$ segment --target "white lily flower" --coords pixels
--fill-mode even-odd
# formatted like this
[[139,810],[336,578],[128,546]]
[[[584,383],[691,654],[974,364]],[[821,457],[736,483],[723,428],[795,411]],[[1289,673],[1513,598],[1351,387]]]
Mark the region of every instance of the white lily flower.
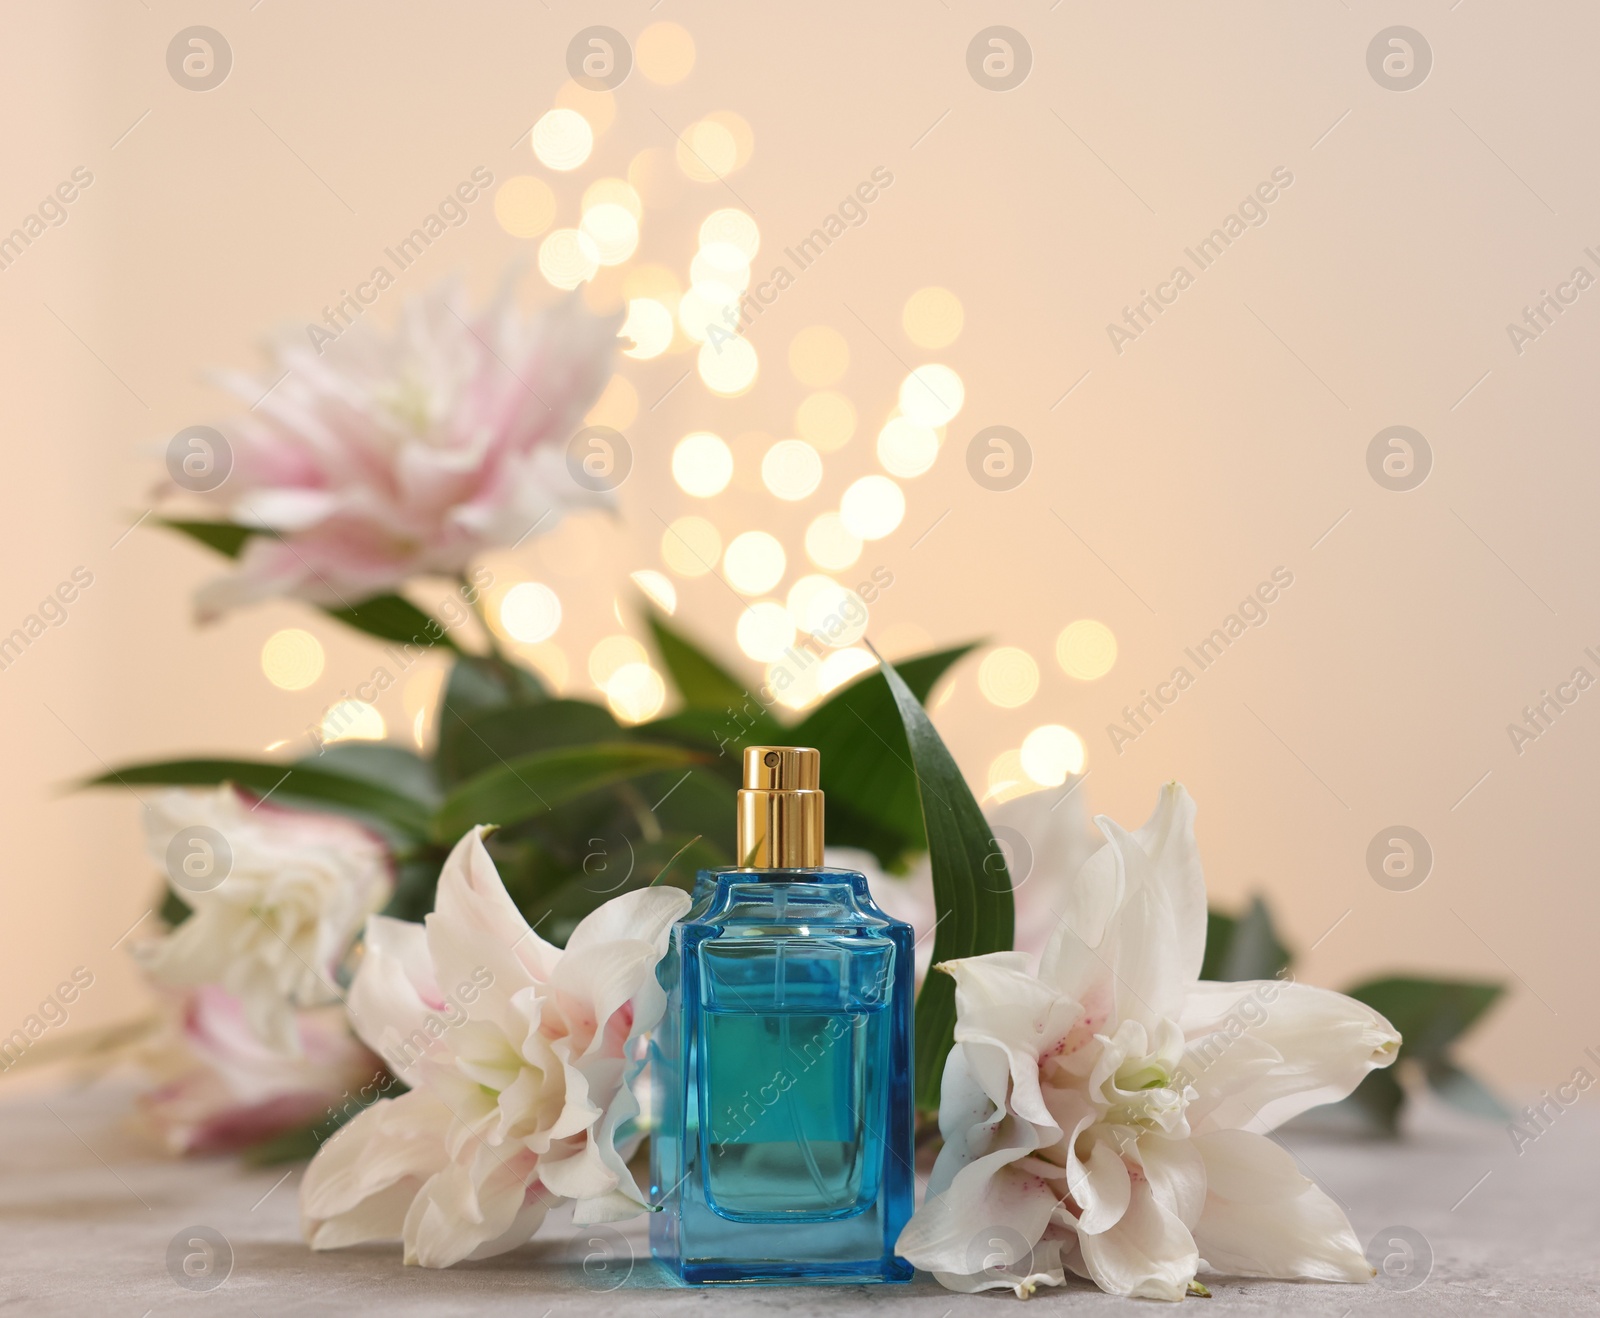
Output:
[[134,946],[135,957],[157,982],[182,989],[218,983],[238,1000],[254,1035],[284,1055],[299,1056],[302,1048],[296,1009],[336,1003],[340,996],[334,976],[367,916],[387,903],[394,881],[387,851],[379,838],[353,821],[338,815],[280,808],[269,802],[249,800],[226,784],[214,789],[172,789],[155,795],[146,816],[147,849],[193,914],[169,933]]
[[634,1216],[648,1205],[616,1145],[617,1132],[639,1111],[630,1083],[638,1041],[661,1017],[666,1000],[654,974],[672,925],[688,908],[689,896],[676,888],[644,888],[613,898],[581,921],[563,950],[552,946],[528,926],[504,888],[477,828],[460,840],[442,869],[433,912],[423,926],[377,916],[369,921],[365,955],[348,998],[352,1026],[411,1089],[366,1109],[324,1147],[307,1170],[300,1197],[304,1234],[314,1250],[401,1236],[407,1262],[435,1268],[503,1252],[526,1242],[558,1199],[572,1199],[579,1224]]
[[1242,1276],[1364,1282],[1373,1274],[1344,1214],[1264,1132],[1312,1106],[1345,1096],[1369,1070],[1393,1063],[1401,1038],[1385,1018],[1344,995],[1288,982],[1199,983],[1206,928],[1206,894],[1193,832],[1194,804],[1181,785],[1165,786],[1152,817],[1132,834],[1102,815],[1096,821],[1107,840],[1063,891],[1053,934],[1037,964],[1025,952],[996,953],[940,966],[955,977],[958,1021],[943,1079],[940,1125],[944,1140],[924,1201],[898,1240],[897,1252],[956,1291],[1010,1286],[1021,1296],[1074,1272],[1114,1294],[1180,1301],[1200,1267]]

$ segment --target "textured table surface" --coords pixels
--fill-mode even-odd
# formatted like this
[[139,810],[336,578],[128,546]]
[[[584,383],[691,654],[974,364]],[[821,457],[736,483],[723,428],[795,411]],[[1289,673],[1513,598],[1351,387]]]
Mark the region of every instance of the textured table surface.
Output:
[[[33,1315],[291,1314],[499,1315],[546,1318],[585,1314],[854,1314],[873,1309],[892,1318],[936,1318],[1005,1313],[1018,1302],[1007,1292],[954,1296],[921,1275],[911,1286],[703,1291],[675,1288],[649,1260],[641,1222],[625,1223],[621,1232],[578,1234],[551,1219],[538,1241],[502,1257],[441,1272],[402,1267],[398,1247],[370,1247],[313,1256],[297,1232],[296,1197],[300,1168],[246,1171],[227,1159],[174,1161],[125,1126],[126,1094],[106,1089],[16,1097],[0,1104],[0,1312]],[[1361,1287],[1207,1279],[1215,1298],[1187,1302],[1202,1314],[1439,1315],[1600,1313],[1600,1116],[1578,1105],[1517,1155],[1504,1127],[1431,1122],[1405,1143],[1347,1142],[1295,1133],[1285,1141],[1304,1167],[1344,1203],[1362,1241],[1406,1227],[1420,1243],[1412,1272]],[[211,1290],[185,1289],[168,1269],[168,1248],[191,1237],[196,1226],[219,1232],[228,1275]],[[1107,1297],[1079,1282],[1038,1294],[1027,1312],[1070,1308],[1074,1314],[1132,1313],[1149,1305]]]

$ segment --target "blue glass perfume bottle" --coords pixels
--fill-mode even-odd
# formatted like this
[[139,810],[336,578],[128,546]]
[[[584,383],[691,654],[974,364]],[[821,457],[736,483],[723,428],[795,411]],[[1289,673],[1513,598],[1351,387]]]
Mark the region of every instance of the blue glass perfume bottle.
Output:
[[823,794],[819,789],[820,757],[813,748],[747,748],[739,800],[737,868],[700,871],[690,912],[675,927],[658,973],[668,996],[667,1014],[652,1040],[652,1253],[687,1283],[904,1282],[913,1268],[894,1254],[894,1244],[913,1207],[912,930],[876,908],[861,873],[823,867]]

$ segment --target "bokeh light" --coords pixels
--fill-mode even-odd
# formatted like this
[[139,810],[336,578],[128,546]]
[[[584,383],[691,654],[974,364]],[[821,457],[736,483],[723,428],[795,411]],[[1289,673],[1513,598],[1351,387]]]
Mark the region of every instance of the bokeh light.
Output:
[[1036,662],[1028,652],[1020,648],[1007,646],[995,649],[985,656],[979,668],[978,677],[979,690],[989,702],[1002,708],[1016,708],[1028,702],[1036,694],[1039,683],[1039,670]]
[[863,547],[862,539],[851,531],[837,513],[821,514],[811,522],[806,531],[804,542],[807,555],[817,566],[830,570],[842,570],[855,564],[860,558]]
[[798,434],[823,453],[835,451],[843,447],[853,435],[856,424],[856,411],[850,401],[842,395],[831,391],[819,391],[808,395],[796,409],[795,428]]
[[532,129],[531,142],[536,157],[548,168],[561,172],[573,171],[587,160],[593,148],[594,135],[589,121],[578,111],[566,108],[554,108],[542,116]]
[[587,235],[576,229],[558,229],[549,234],[539,246],[538,263],[541,274],[555,287],[570,290],[594,276],[599,266],[598,252],[592,240]]
[[856,644],[866,634],[869,618],[867,605],[856,593],[824,574],[812,574],[799,579],[791,586],[786,599],[788,611],[798,630],[830,648],[840,648]]
[[697,236],[702,247],[720,243],[730,245],[743,253],[746,263],[753,260],[759,249],[760,243],[759,229],[753,217],[738,208],[725,208],[712,212],[702,223]]
[[678,321],[687,336],[698,343],[706,343],[714,326],[718,328],[717,341],[724,344],[738,327],[736,305],[738,296],[736,291],[724,285],[709,281],[693,287],[679,299],[677,310]]
[[722,547],[721,537],[715,526],[704,518],[691,515],[675,519],[663,533],[661,544],[662,559],[668,568],[679,576],[691,578],[702,576],[712,571],[721,555]]
[[290,628],[274,632],[263,644],[260,656],[261,669],[271,684],[283,690],[298,691],[311,686],[321,675],[325,666],[325,656],[323,648],[315,636],[302,629]]
[[774,496],[785,501],[799,501],[811,495],[819,486],[823,475],[823,461],[813,446],[800,439],[785,439],[773,444],[762,457],[761,472],[763,483]]
[[700,247],[690,264],[690,281],[692,286],[719,285],[720,289],[706,291],[705,295],[710,301],[719,302],[728,300],[728,293],[737,294],[747,289],[750,279],[749,259],[741,248],[729,242],[711,242]]
[[677,141],[676,158],[679,168],[687,178],[697,182],[719,181],[735,170],[738,160],[738,143],[728,127],[711,119],[702,119],[688,126]]
[[644,722],[659,713],[665,702],[666,690],[664,680],[658,672],[646,662],[630,662],[619,666],[603,686],[607,702],[614,715],[622,722],[632,724]]
[[606,177],[594,181],[584,191],[580,209],[586,211],[601,204],[613,204],[623,206],[636,221],[642,219],[643,207],[639,193],[629,182],[613,177]]
[[742,652],[753,659],[762,662],[770,662],[779,658],[795,639],[795,628],[787,610],[776,601],[762,601],[749,606],[741,613],[736,626],[736,640]]
[[371,704],[360,700],[341,700],[332,705],[323,715],[319,729],[321,741],[325,744],[343,741],[362,740],[382,741],[387,735],[387,726],[381,713]]
[[534,582],[522,582],[512,587],[500,601],[499,614],[502,627],[514,640],[530,643],[544,642],[557,631],[562,618],[561,600],[549,586]]
[[667,306],[652,298],[631,298],[628,303],[627,315],[619,332],[622,336],[632,339],[634,346],[623,350],[625,356],[640,360],[647,360],[659,356],[671,346],[675,331],[673,314]]
[[825,695],[845,685],[858,676],[876,669],[879,665],[870,653],[860,648],[846,648],[831,653],[824,658],[819,668],[817,685],[820,693]]
[[586,209],[580,222],[580,231],[589,237],[595,248],[596,259],[601,265],[612,266],[621,264],[635,253],[639,240],[639,227],[637,218],[618,202],[602,202]]
[[870,475],[853,482],[845,491],[841,499],[840,516],[850,532],[863,540],[876,540],[891,534],[902,522],[906,508],[904,494],[893,480],[881,475]]
[[878,434],[877,449],[879,461],[890,474],[905,478],[912,478],[923,474],[930,469],[938,455],[940,444],[938,432],[901,415],[890,419]]
[[821,664],[786,653],[778,660],[768,665],[764,674],[766,686],[770,689],[777,703],[791,710],[803,710],[816,701],[820,693]]
[[570,663],[564,650],[554,641],[546,641],[541,643],[516,645],[515,650],[517,657],[533,667],[554,691],[561,692],[566,689],[570,675]]
[[729,543],[724,558],[724,572],[734,589],[745,595],[764,595],[779,583],[786,569],[786,555],[781,543],[775,536],[763,531],[750,531],[737,536]]
[[899,393],[899,409],[913,421],[931,427],[946,425],[959,413],[964,403],[964,386],[956,372],[943,365],[933,364],[916,368],[903,380]]
[[641,643],[631,636],[624,634],[615,634],[601,639],[592,648],[588,656],[587,669],[590,679],[603,692],[614,675],[627,664],[648,664],[648,655]]
[[630,578],[639,589],[659,608],[668,615],[675,614],[677,607],[677,590],[671,580],[663,574],[651,569],[641,569],[630,574]]
[[1056,655],[1058,662],[1067,675],[1083,681],[1096,680],[1110,671],[1116,661],[1118,648],[1115,636],[1109,627],[1095,619],[1081,619],[1072,623],[1061,632],[1056,642]]
[[507,179],[495,193],[494,210],[497,221],[505,231],[515,237],[532,238],[544,233],[555,219],[556,199],[551,188],[543,179],[529,175],[518,175]]
[[850,358],[849,344],[842,334],[830,326],[816,325],[802,329],[791,338],[788,358],[791,371],[799,382],[814,388],[820,388],[836,383],[847,371]]
[[682,26],[669,21],[653,23],[641,31],[634,42],[634,59],[641,75],[658,86],[670,86],[682,81],[693,69],[696,53],[693,38]]
[[948,290],[941,287],[927,287],[917,291],[906,301],[902,313],[902,326],[913,344],[926,349],[940,349],[955,341],[963,328],[964,312],[960,300]]
[[1035,728],[1024,738],[1019,755],[1021,766],[1028,777],[1040,786],[1051,787],[1063,785],[1068,776],[1082,773],[1086,758],[1085,746],[1080,737],[1069,728],[1058,724],[1049,724]]
[[645,206],[660,210],[670,209],[681,197],[685,190],[684,178],[676,168],[670,151],[659,148],[645,148],[633,155],[626,172],[627,181],[635,188]]
[[680,440],[673,450],[671,465],[674,480],[684,492],[699,498],[714,497],[726,488],[733,475],[734,461],[731,449],[719,436],[709,432],[694,432]]
[[759,361],[755,348],[748,340],[741,337],[725,337],[718,335],[716,341],[709,341],[702,345],[697,356],[697,370],[703,382],[712,392],[725,397],[737,396],[748,391],[756,380],[759,369]]
[[1036,791],[1036,786],[1027,776],[1022,766],[1020,752],[1014,748],[1003,752],[991,762],[987,775],[987,788],[984,798],[985,803],[999,803]]

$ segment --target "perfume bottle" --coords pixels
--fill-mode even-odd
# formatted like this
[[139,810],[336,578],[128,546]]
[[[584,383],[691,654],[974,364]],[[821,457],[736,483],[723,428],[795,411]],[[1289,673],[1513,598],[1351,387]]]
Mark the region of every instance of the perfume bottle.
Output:
[[690,912],[675,927],[658,973],[669,1000],[666,1015],[652,1039],[652,1253],[687,1283],[903,1282],[914,1269],[894,1254],[894,1243],[911,1212],[913,1195],[912,930],[875,907],[863,874],[823,866],[823,793],[819,790],[820,756],[815,749],[759,746],[745,749],[737,825],[739,867],[700,871]]

